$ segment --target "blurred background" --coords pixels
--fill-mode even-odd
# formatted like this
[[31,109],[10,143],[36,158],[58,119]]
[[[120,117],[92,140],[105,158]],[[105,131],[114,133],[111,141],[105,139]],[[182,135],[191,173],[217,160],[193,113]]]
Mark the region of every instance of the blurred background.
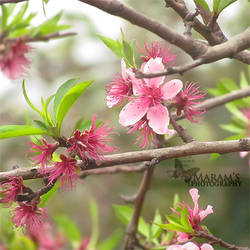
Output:
[[[129,151],[140,150],[139,146],[134,144],[138,134],[128,135],[118,122],[118,116],[121,108],[117,107],[110,109],[105,105],[105,85],[111,81],[116,73],[120,73],[120,60],[98,39],[97,33],[115,39],[120,39],[120,28],[122,28],[128,40],[135,40],[142,46],[143,42],[162,41],[159,37],[145,30],[75,0],[50,0],[46,7],[46,17],[43,12],[41,4],[31,0],[29,10],[40,13],[35,20],[39,23],[63,10],[63,23],[72,25],[70,31],[77,32],[77,36],[51,41],[47,43],[41,42],[32,43],[33,49],[29,56],[32,62],[26,78],[26,88],[32,102],[39,107],[41,96],[47,97],[54,93],[59,86],[68,79],[78,77],[83,81],[88,80],[96,80],[77,102],[68,114],[63,125],[63,132],[66,137],[70,135],[75,124],[81,117],[86,120],[91,119],[93,114],[97,114],[100,120],[109,121],[118,129],[120,136],[115,136],[113,144],[119,147],[119,153]],[[209,229],[217,236],[233,244],[249,246],[249,175],[248,158],[240,159],[238,152],[221,156],[214,162],[209,161],[209,155],[188,157],[181,159],[186,168],[198,167],[202,173],[214,173],[227,174],[238,173],[242,182],[241,187],[199,187],[200,199],[200,204],[203,209],[209,204],[214,207],[214,214],[209,216],[205,222]],[[66,215],[77,225],[81,232],[82,237],[90,237],[92,231],[89,207],[90,199],[95,199],[99,209],[99,238],[101,242],[117,230],[125,231],[124,225],[116,218],[112,204],[125,204],[119,195],[132,195],[137,191],[142,175],[141,173],[121,174],[97,176],[90,176],[79,182],[75,190],[55,194],[47,204],[48,214],[52,221],[59,214]],[[147,194],[142,214],[146,221],[150,222],[157,207],[163,215],[169,213],[173,202],[174,193],[178,193],[181,199],[192,204],[188,191],[190,187],[181,179],[172,179],[167,170],[174,169],[174,159],[160,163],[155,172],[151,190]],[[11,81],[0,72],[1,83],[0,88],[0,125],[13,124],[24,124],[27,114],[33,119],[37,118],[27,105],[22,94],[21,85],[22,79]],[[199,83],[203,89],[215,87],[217,82],[223,77],[231,78],[238,84],[241,72],[247,73],[247,66],[235,60],[226,59],[210,65],[204,65],[181,76],[175,75],[167,78],[180,78],[183,82],[192,81]],[[196,139],[202,141],[220,140],[231,135],[219,127],[219,123],[229,123],[231,114],[222,106],[205,113],[204,118],[197,124],[192,124],[186,121],[179,122]],[[0,171],[10,170],[15,165],[22,167],[31,166],[27,154],[29,147],[29,137],[4,140],[0,142]],[[124,2],[139,11],[167,25],[180,33],[184,32],[183,24],[173,10],[165,7],[164,2],[152,0],[138,1],[128,0]],[[218,21],[227,36],[232,36],[246,29],[249,25],[249,2],[245,0],[238,0],[222,13]],[[172,52],[177,54],[176,65],[181,65],[191,59],[175,46],[171,45]],[[183,143],[176,137],[168,146],[178,145]],[[194,5],[187,0],[190,10],[194,10]],[[28,182],[34,186],[38,185],[37,180]],[[117,249],[121,249],[123,238],[121,238]],[[140,55],[137,49],[137,61],[140,62]],[[194,30],[193,35],[199,37]]]

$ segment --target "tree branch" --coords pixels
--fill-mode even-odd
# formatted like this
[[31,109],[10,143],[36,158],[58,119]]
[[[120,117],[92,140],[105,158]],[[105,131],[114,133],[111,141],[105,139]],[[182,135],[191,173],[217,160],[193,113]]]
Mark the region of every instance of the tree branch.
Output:
[[[250,87],[249,87],[233,91],[227,94],[221,96],[210,98],[195,106],[197,108],[204,108],[207,110],[209,110],[224,104],[232,101],[250,96]],[[174,114],[172,114],[172,115],[175,120],[179,120],[185,118],[185,115],[177,116]]]
[[[98,169],[118,165],[147,161],[150,161],[155,158],[159,159],[159,161],[175,158],[183,157],[193,155],[207,154],[214,153],[218,153],[222,154],[227,153],[245,151],[250,151],[250,138],[246,138],[238,140],[224,141],[200,142],[196,141],[180,146],[140,151],[109,155],[105,159],[100,161],[98,165],[93,162],[90,162],[86,169],[84,169],[80,175],[84,175],[84,172],[93,169]],[[6,181],[11,176],[21,176],[24,180],[31,179],[41,178],[45,177],[38,172],[39,167],[29,168],[17,169],[0,173],[0,182]],[[81,166],[82,162],[78,160],[78,165]],[[90,175],[91,171],[87,173]],[[133,168],[133,166],[130,167]]]
[[149,168],[145,171],[139,188],[137,194],[135,198],[135,202],[133,215],[131,220],[126,230],[127,235],[126,235],[124,247],[125,250],[130,250],[134,249],[136,241],[136,234],[138,226],[139,219],[146,194],[146,193],[150,188],[153,175],[154,169],[153,167],[159,163],[159,160],[157,158],[153,158],[150,163],[150,164]]
[[[207,51],[199,58],[190,63],[185,65],[172,67],[168,67],[166,71],[159,72],[148,74],[143,73],[139,71],[139,72],[136,73],[136,77],[141,78],[151,78],[159,76],[175,74],[177,73],[182,74],[187,71],[191,69],[195,68],[201,65],[210,63],[218,61],[225,58],[231,58],[240,51],[241,51],[250,47],[250,27],[243,32],[233,37],[229,40],[221,44],[216,45],[212,47],[208,47]],[[248,62],[246,63],[250,64],[250,56]]]
[[224,248],[235,250],[249,250],[249,248],[247,247],[241,247],[234,245],[233,245],[222,240],[210,234],[203,231],[196,231],[195,236],[196,237],[204,238],[205,239],[210,240],[214,244],[218,244]]
[[[219,44],[224,42],[228,40],[217,23],[214,24],[212,31],[208,29],[208,27],[200,22],[198,18],[195,17],[193,20],[193,26],[194,30],[195,30],[206,39],[211,46]],[[168,7],[170,7],[174,9],[176,13],[178,13],[184,21],[186,17],[190,13],[187,8],[184,1],[182,0],[177,0],[179,1],[173,0],[165,0],[167,8]],[[250,51],[244,50],[235,55],[234,58],[244,63],[248,63],[249,65],[250,55]],[[203,13],[200,14],[203,15]]]
[[158,22],[142,14],[127,6],[119,1],[115,0],[78,0],[81,2],[86,3],[104,11],[112,15],[120,17],[132,23],[133,24],[146,29],[159,36],[170,43],[177,46],[183,50],[193,58],[196,58],[205,52],[207,48],[207,46],[199,41],[178,33],[172,30]]
[[8,3],[17,3],[26,1],[28,0],[0,0],[0,5]]

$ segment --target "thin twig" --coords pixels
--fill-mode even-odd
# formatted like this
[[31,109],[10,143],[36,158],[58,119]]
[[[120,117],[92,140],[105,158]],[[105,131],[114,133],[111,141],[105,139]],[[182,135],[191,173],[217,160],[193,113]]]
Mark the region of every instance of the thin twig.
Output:
[[[248,97],[250,96],[250,87],[249,87],[233,91],[227,94],[221,96],[210,98],[206,100],[195,106],[195,108],[204,108],[207,110],[209,110],[217,107],[235,100],[243,98]],[[172,114],[172,115],[175,120],[179,120],[185,118],[185,115],[177,116],[174,114]]]
[[247,247],[242,247],[231,244],[224,241],[204,231],[198,231],[195,233],[195,237],[198,237],[206,239],[211,241],[215,244],[218,244],[223,247],[228,249],[237,250],[249,250],[249,248]]
[[150,165],[151,165],[144,173],[136,198],[132,218],[126,230],[126,235],[124,247],[125,250],[133,250],[135,245],[136,245],[136,235],[139,219],[144,201],[146,193],[150,187],[153,174],[154,170],[154,166],[160,162],[157,158],[153,158],[151,161]]
[[171,123],[173,127],[176,131],[183,141],[183,142],[187,143],[191,143],[190,142],[194,141],[194,138],[189,135],[186,133],[184,128],[178,124],[177,123],[174,118],[173,118],[171,113],[169,113],[170,123]]

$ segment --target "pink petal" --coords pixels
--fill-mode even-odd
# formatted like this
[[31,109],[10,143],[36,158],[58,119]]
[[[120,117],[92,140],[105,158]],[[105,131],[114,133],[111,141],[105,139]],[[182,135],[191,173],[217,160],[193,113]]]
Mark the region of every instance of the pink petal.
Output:
[[194,203],[193,216],[194,216],[198,215],[199,208],[198,207],[198,201],[199,197],[200,197],[198,193],[198,189],[194,188],[193,188],[189,190],[189,192],[191,196]]
[[119,117],[119,123],[124,126],[129,126],[134,124],[140,120],[147,112],[148,110],[149,102],[147,102],[146,98],[137,98],[128,103],[121,111]]
[[213,213],[213,207],[210,205],[209,204],[205,210],[201,210],[199,213],[200,220],[202,220],[208,215],[212,213]]
[[126,68],[126,64],[124,60],[122,58],[121,61],[121,71],[122,77],[125,81],[127,79]]
[[192,242],[187,242],[189,243],[184,244],[181,249],[184,250],[199,250],[199,247],[195,244]]
[[127,73],[129,76],[132,82],[132,85],[133,93],[135,96],[139,96],[142,95],[142,90],[144,86],[144,85],[141,79],[137,79],[132,71],[133,70],[128,69],[127,72]]
[[168,131],[169,119],[169,114],[168,109],[161,104],[159,104],[149,108],[147,114],[147,118],[149,121],[149,125],[153,130],[155,133],[160,134],[167,134],[169,130]]
[[168,246],[166,250],[182,250],[182,245],[170,245],[172,246]]
[[177,232],[178,238],[177,236],[177,241],[182,243],[183,242],[187,242],[185,241],[189,240],[189,235],[185,233],[181,232]]
[[246,151],[241,151],[240,153],[240,157],[243,158],[250,152]]
[[[144,65],[143,72],[146,73],[155,73],[160,72],[164,70],[164,66],[161,58],[158,57],[154,59],[152,58]],[[163,82],[164,78],[164,76],[160,76],[162,77],[148,78],[146,78],[144,79],[148,86],[150,87],[154,87],[158,88]]]
[[202,244],[200,248],[202,250],[214,250],[214,249],[210,244],[204,243],[206,244]]
[[[108,108],[111,108],[116,105],[120,102],[120,99],[118,98],[114,98],[114,95],[107,95],[106,99],[106,103]],[[111,94],[112,93],[112,89],[116,89],[117,88],[116,86],[112,86],[110,90]]]
[[167,82],[161,86],[162,94],[162,99],[166,100],[174,98],[180,91],[183,87],[183,85],[182,81],[177,79],[174,79]]

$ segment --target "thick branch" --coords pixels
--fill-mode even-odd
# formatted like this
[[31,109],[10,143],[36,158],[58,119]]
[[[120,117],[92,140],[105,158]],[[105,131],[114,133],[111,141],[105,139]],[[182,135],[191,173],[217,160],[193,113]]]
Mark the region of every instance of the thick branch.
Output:
[[[196,155],[214,153],[218,153],[222,154],[227,153],[245,151],[250,151],[250,138],[244,138],[244,139],[228,141],[197,142],[197,141],[192,142],[185,145],[165,148],[148,150],[115,154],[109,156],[105,159],[100,161],[100,164],[96,165],[93,161],[86,169],[82,171],[82,175],[87,169],[93,169],[112,166],[146,161],[150,161],[154,158],[156,158],[160,161],[175,158],[183,157],[192,155]],[[17,169],[5,172],[0,172],[0,181],[7,181],[9,176],[20,176],[24,179],[31,179],[42,178],[43,176],[38,173],[38,167],[26,169]],[[81,166],[81,160],[77,163]]]
[[[241,51],[250,47],[250,27],[243,32],[233,37],[229,40],[221,44],[216,45],[212,47],[209,47],[205,53],[199,58],[188,64],[180,66],[171,67],[167,68],[167,70],[162,72],[158,72],[149,74],[145,74],[141,72],[137,72],[136,76],[139,78],[152,78],[158,76],[169,75],[179,73],[181,74],[189,70],[197,67],[201,65],[210,63],[218,61],[225,58],[231,58],[240,51]],[[250,64],[250,56],[248,62],[246,63]]]
[[104,11],[112,15],[118,16],[132,23],[133,24],[146,29],[159,36],[170,43],[175,45],[182,49],[192,57],[195,58],[202,54],[206,51],[207,47],[206,45],[198,41],[184,35],[177,33],[153,19],[149,18],[129,7],[119,1],[115,0],[79,0],[79,1],[86,3]]
[[[208,41],[209,44],[213,46],[224,42],[228,40],[227,38],[222,31],[217,23],[215,23],[215,24],[212,31],[207,28],[206,25],[202,24],[196,16],[193,20],[193,28]],[[172,8],[183,18],[183,22],[188,14],[189,16],[189,12],[186,6],[184,1],[180,0],[176,1],[177,0],[165,0],[167,7],[171,7]],[[244,50],[235,55],[234,58],[238,59],[244,63],[248,63],[249,65],[250,55],[250,51]],[[203,15],[203,13],[200,14]]]
[[17,3],[26,1],[28,0],[0,0],[0,5],[8,3]]

